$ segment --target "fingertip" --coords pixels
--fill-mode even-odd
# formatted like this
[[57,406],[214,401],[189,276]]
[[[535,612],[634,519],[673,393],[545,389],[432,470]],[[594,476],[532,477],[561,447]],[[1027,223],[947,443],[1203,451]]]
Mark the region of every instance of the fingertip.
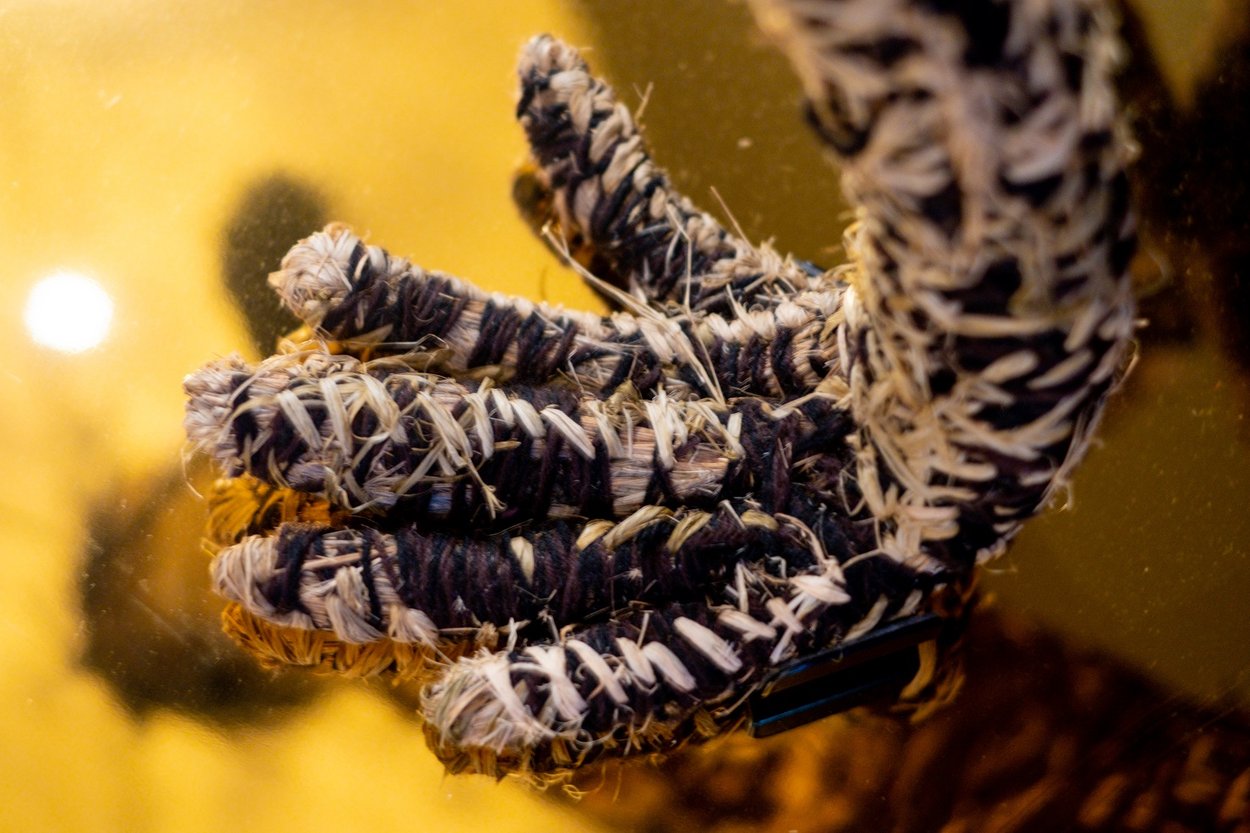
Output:
[[497,776],[530,769],[534,750],[557,734],[552,728],[532,714],[511,680],[509,654],[484,652],[453,661],[442,677],[426,688],[422,698],[422,713],[425,721],[427,742],[436,756],[453,772],[466,771]]
[[242,373],[250,376],[251,368],[237,353],[210,363],[184,377],[183,390],[188,399],[185,407],[184,422],[185,433],[193,448],[212,452],[220,437],[221,426],[227,421],[232,407],[230,400],[235,389],[237,376]]
[[305,322],[317,326],[333,305],[344,298],[352,288],[351,274],[353,261],[363,256],[363,244],[346,224],[333,223],[295,244],[283,259],[279,270],[270,275],[269,282],[287,308]]

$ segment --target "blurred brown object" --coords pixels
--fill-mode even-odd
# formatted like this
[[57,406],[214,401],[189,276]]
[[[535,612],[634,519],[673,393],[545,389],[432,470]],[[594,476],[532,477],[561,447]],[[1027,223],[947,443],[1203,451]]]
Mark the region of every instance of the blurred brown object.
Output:
[[640,833],[761,831],[823,833],[838,831],[890,831],[894,833],[1058,831],[1250,831],[1250,720],[1233,706],[1197,705],[1172,696],[1112,658],[1068,644],[1043,629],[994,610],[983,609],[974,614],[965,643],[967,682],[955,704],[915,726],[885,715],[856,711],[760,742],[739,734],[704,748],[689,748],[657,766],[620,764],[578,782],[589,791],[581,806],[607,825]]
[[[310,700],[324,685],[318,680],[264,670],[222,633],[220,605],[207,589],[207,558],[195,559],[204,526],[204,510],[196,492],[209,493],[214,477],[204,460],[193,460],[185,470],[175,466],[112,492],[127,496],[120,502],[111,497],[90,512],[80,591],[83,620],[81,663],[104,679],[129,712],[141,717],[158,708],[171,708],[216,723],[263,722],[291,706]],[[280,335],[292,329],[294,318],[280,309],[265,281],[293,239],[324,222],[325,203],[313,187],[279,172],[256,178],[241,194],[220,235],[222,286],[241,317],[256,349],[267,353]]]
[[1122,6],[1123,34],[1130,56],[1120,84],[1142,152],[1132,171],[1145,254],[1135,266],[1143,296],[1142,312],[1149,325],[1145,336],[1151,341],[1187,339],[1209,326],[1231,357],[1244,369],[1250,370],[1250,209],[1250,158],[1243,145],[1250,130],[1250,2],[1230,0],[1219,5],[1216,42],[1204,51],[1203,70],[1190,90],[1172,92],[1152,51],[1142,22],[1129,3]]
[[281,336],[294,330],[300,324],[280,303],[267,284],[267,275],[276,268],[290,243],[323,226],[328,220],[325,200],[312,185],[285,173],[275,172],[254,179],[240,195],[220,236],[221,277],[223,285],[247,329],[253,349],[259,355],[269,354]]
[[[290,707],[309,701],[323,686],[321,681],[297,675],[277,675],[259,666],[251,656],[240,651],[220,629],[220,604],[207,588],[207,556],[195,559],[199,536],[193,532],[204,527],[204,506],[192,489],[207,490],[213,481],[206,463],[194,461],[186,473],[176,468],[119,492],[129,496],[120,506],[111,501],[92,510],[80,588],[83,622],[81,663],[104,679],[129,712],[140,718],[157,709],[173,709],[213,723],[268,722]],[[173,550],[181,557],[168,557]]]
[[1221,21],[1222,41],[1213,49],[1209,72],[1197,84],[1190,109],[1171,145],[1184,160],[1184,172],[1179,178],[1179,206],[1186,233],[1210,273],[1201,278],[1211,283],[1210,303],[1222,325],[1220,334],[1227,350],[1243,369],[1250,370],[1250,235],[1246,234],[1250,215],[1250,158],[1244,146],[1250,127],[1250,4],[1240,0],[1227,3]]

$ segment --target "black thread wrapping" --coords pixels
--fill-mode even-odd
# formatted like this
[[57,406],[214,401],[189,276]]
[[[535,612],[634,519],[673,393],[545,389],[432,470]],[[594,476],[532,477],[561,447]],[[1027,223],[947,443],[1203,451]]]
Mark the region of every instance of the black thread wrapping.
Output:
[[[764,508],[785,503],[794,447],[812,453],[821,441],[836,449],[851,428],[837,409],[805,407],[779,417],[766,402],[750,396],[730,400],[719,414],[723,425],[736,413],[742,420],[742,457],[717,464],[718,455],[698,433],[673,452],[675,459],[725,466],[704,491],[679,492],[657,449],[653,453],[644,502],[670,506],[707,504],[713,500],[753,493]],[[542,453],[537,453],[534,437],[519,423],[507,428],[489,397],[485,400],[497,446],[489,458],[484,457],[476,434],[471,432],[477,475],[505,506],[495,521],[499,526],[548,515],[554,504],[570,507],[586,517],[611,517],[615,512],[611,462],[600,438],[589,434],[595,444],[594,459],[583,458],[554,427],[546,426]],[[333,460],[319,447],[310,447],[281,408],[266,403],[267,431],[256,420],[257,407],[240,409],[250,388],[240,385],[232,399],[235,409],[226,427],[239,458],[237,473],[245,472],[272,484],[315,493],[325,491],[334,475]],[[428,453],[435,424],[423,405],[416,403],[416,386],[396,370],[377,369],[373,373],[403,413],[400,423],[410,441],[404,442],[389,437],[357,452],[350,474],[369,493],[377,476],[401,480],[418,467]],[[460,527],[489,521],[483,486],[466,482],[468,473],[458,476],[449,500],[434,504],[431,484],[423,482],[385,506],[403,520],[432,517]],[[577,422],[581,399],[577,393],[563,388],[514,385],[505,388],[506,395],[527,401],[537,411],[553,405]],[[321,436],[329,436],[328,413],[316,379],[296,377],[287,388],[300,395],[301,405]],[[375,437],[382,429],[372,406],[357,408],[350,427],[355,437]],[[466,391],[477,391],[477,382],[463,381]],[[463,399],[451,412],[458,418],[465,406]]]
[[[685,513],[702,504],[712,512],[705,525],[674,549],[668,546],[675,520],[652,522],[621,540],[610,532],[577,548],[582,522],[547,519],[557,503],[588,518],[609,516],[616,485],[602,441],[588,461],[568,448],[563,434],[549,426],[539,441],[524,431],[498,432],[512,447],[474,465],[506,505],[498,520],[514,527],[501,535],[461,534],[481,520],[486,488],[462,477],[443,495],[424,483],[399,505],[356,534],[371,624],[383,617],[373,570],[387,577],[404,603],[427,614],[439,628],[472,628],[530,618],[517,647],[551,646],[551,618],[601,654],[618,658],[620,637],[664,644],[694,677],[693,690],[681,692],[662,677],[655,687],[630,684],[628,704],[613,703],[568,647],[562,648],[570,677],[590,707],[577,729],[586,739],[636,743],[630,732],[648,724],[672,730],[636,741],[661,747],[691,731],[699,713],[738,699],[778,657],[771,639],[743,640],[717,620],[730,604],[764,624],[770,598],[785,598],[787,578],[820,567],[805,529],[840,564],[859,554],[891,552],[884,542],[909,521],[893,508],[868,511],[868,472],[880,491],[932,510],[952,509],[954,530],[924,527],[918,551],[895,555],[927,562],[921,574],[881,553],[858,558],[844,570],[848,602],[823,608],[791,636],[796,654],[836,642],[883,597],[889,617],[913,594],[970,572],[977,558],[1005,542],[1015,524],[1035,513],[1086,434],[1115,378],[1092,371],[1121,352],[1128,301],[1115,297],[1134,246],[1113,124],[1091,126],[1062,170],[1012,182],[1004,168],[975,178],[1032,223],[1052,222],[1059,240],[1083,209],[1103,214],[1095,230],[1028,273],[1009,234],[986,243],[977,273],[929,282],[923,253],[946,245],[951,255],[985,201],[971,198],[951,159],[944,122],[928,120],[933,96],[947,94],[912,72],[906,85],[889,84],[898,66],[930,58],[924,31],[831,45],[828,57],[882,74],[884,94],[853,101],[832,70],[811,89],[810,118],[850,165],[902,116],[913,116],[920,135],[876,155],[901,166],[938,143],[947,180],[913,193],[874,193],[871,170],[859,187],[866,218],[853,242],[869,273],[857,287],[864,312],[845,336],[843,379],[827,379],[834,353],[813,348],[799,328],[778,326],[771,337],[694,338],[699,315],[762,309],[799,285],[743,267],[744,245],[669,189],[668,179],[642,155],[616,187],[607,190],[604,175],[631,136],[627,131],[593,160],[594,133],[613,117],[615,104],[603,83],[590,78],[594,109],[587,130],[575,129],[566,103],[549,101],[550,76],[523,72],[519,112],[549,192],[532,200],[553,210],[579,192],[599,194],[583,228],[562,228],[579,257],[588,253],[618,287],[639,284],[651,299],[679,317],[721,390],[768,397],[731,399],[722,416],[740,418],[742,450],[710,494],[682,495],[657,453],[650,462],[644,500]],[[967,36],[958,71],[1000,84],[1003,110],[987,128],[1016,127],[1058,95],[1080,96],[1087,63],[1096,23],[1084,8],[1063,36],[1053,15],[1032,40],[1007,37],[1019,21],[1010,3],[919,1],[934,23]],[[582,362],[616,361],[599,396],[630,383],[643,394],[678,380],[700,396],[712,394],[694,366],[654,356],[637,334],[580,347],[578,326],[490,300],[481,309],[479,331],[464,360],[471,368],[516,361],[515,381],[547,383],[566,370],[577,383]],[[381,281],[363,245],[347,261],[354,288],[322,326],[360,332],[386,328],[397,341],[438,340],[461,321],[473,290],[418,270]],[[262,475],[276,463],[296,488],[319,488],[317,460],[306,458],[299,433],[278,412],[263,430],[251,410],[233,421],[240,448],[254,449],[242,468]],[[1019,338],[967,334],[1012,331],[987,325],[1045,305],[1061,313],[1078,309],[1097,292],[1109,303],[1105,319],[1084,330],[1089,365],[1058,383],[1040,378],[1071,357],[1071,322]],[[295,609],[306,562],[342,530],[282,527],[276,544],[279,573],[261,589],[280,613]],[[1000,435],[1045,417],[1067,402],[1063,437],[1006,450],[949,426],[931,427],[908,409],[928,407],[925,396]],[[968,478],[891,471],[891,441],[929,430],[940,435],[934,445],[974,471]],[[514,651],[509,681],[532,715],[550,714],[546,673]],[[679,634],[682,617],[702,625],[733,645],[744,667],[728,674]],[[981,401],[960,389],[992,364],[1018,351],[1037,362]],[[851,415],[823,397],[806,398],[782,418],[776,403],[809,395],[820,381],[846,382],[852,407],[871,410],[895,382],[905,391],[876,412]],[[360,480],[374,470],[413,471],[405,450],[379,443],[355,467]],[[541,385],[510,390],[535,405],[577,413],[577,398],[567,389]],[[1032,56],[1057,57],[1066,90],[1031,87]],[[560,765],[570,752],[541,744],[526,755],[537,771]],[[790,22],[796,30],[827,27],[835,13],[813,11]],[[970,325],[947,333],[925,312],[939,307]],[[365,408],[357,415],[353,433],[374,434],[379,420]],[[740,565],[752,579],[744,598],[729,578]],[[929,498],[942,487],[962,487],[973,498]],[[229,402],[243,403],[249,384],[235,376]],[[595,742],[585,747],[578,764],[611,746]],[[327,414],[311,401],[307,415],[320,428]],[[666,196],[664,217],[651,216],[649,202]],[[437,516],[438,532],[408,521]],[[382,555],[385,529],[393,533],[393,555]],[[532,563],[515,550],[518,536],[533,553]],[[585,65],[573,60],[555,70],[583,72]],[[707,232],[691,249],[692,226]]]
[[[675,547],[670,544],[673,532],[691,509],[657,519],[611,546],[611,531],[578,547],[581,524],[556,521],[531,526],[515,535],[459,535],[407,525],[385,533],[370,527],[353,529],[302,523],[284,523],[277,531],[275,575],[259,590],[279,613],[306,609],[298,602],[302,574],[308,561],[326,556],[328,541],[336,541],[336,555],[357,551],[357,564],[330,569],[319,578],[332,579],[334,569],[360,569],[372,627],[385,630],[374,572],[385,574],[405,606],[423,612],[440,628],[476,627],[487,621],[503,627],[513,620],[540,621],[551,615],[559,623],[629,622],[630,610],[641,604],[654,611],[669,603],[706,595],[710,600],[728,584],[738,563],[777,580],[810,570],[816,565],[809,541],[787,526],[742,522],[743,513],[757,509],[753,500],[724,503],[708,514],[706,522]],[[797,486],[792,499],[776,511],[786,511],[810,527],[829,556],[843,562],[865,543],[861,526],[829,511],[820,494]],[[895,583],[896,571],[911,572],[885,559],[869,559],[855,574],[870,582],[872,593],[848,603],[846,616],[857,618]],[[513,537],[529,542],[534,557],[528,577],[514,550]],[[535,634],[543,639],[550,633],[540,626]],[[898,586],[909,588],[915,583],[909,578]],[[768,619],[762,608],[751,611]]]
[[[533,69],[520,75],[521,91],[517,114],[548,186],[553,192],[562,192],[568,201],[593,178],[601,195],[590,212],[590,226],[563,229],[574,248],[585,246],[594,250],[596,274],[624,289],[635,281],[655,300],[689,304],[693,310],[733,315],[732,295],[747,306],[761,275],[735,269],[731,279],[711,278],[718,261],[735,261],[746,247],[711,219],[674,193],[665,171],[652,164],[649,175],[641,178],[641,169],[650,156],[644,151],[615,189],[608,190],[602,176],[633,132],[622,131],[596,162],[590,155],[596,128],[611,116],[615,100],[604,82],[590,75],[591,91],[584,93],[598,104],[584,133],[576,129],[565,101],[538,102],[550,86],[550,77]],[[709,243],[693,247],[684,229],[694,220],[704,229],[712,229]],[[655,192],[661,190],[673,196],[665,205],[672,215],[653,217],[648,210]],[[586,71],[585,64],[579,61],[562,71]]]

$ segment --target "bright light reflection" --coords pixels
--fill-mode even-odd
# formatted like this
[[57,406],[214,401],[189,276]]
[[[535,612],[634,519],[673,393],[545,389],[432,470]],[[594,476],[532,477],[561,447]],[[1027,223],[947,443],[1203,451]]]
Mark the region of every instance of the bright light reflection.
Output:
[[108,335],[113,313],[113,301],[97,281],[78,273],[65,271],[55,273],[39,281],[31,290],[25,308],[24,319],[28,332],[35,342],[58,351],[76,353],[97,346]]

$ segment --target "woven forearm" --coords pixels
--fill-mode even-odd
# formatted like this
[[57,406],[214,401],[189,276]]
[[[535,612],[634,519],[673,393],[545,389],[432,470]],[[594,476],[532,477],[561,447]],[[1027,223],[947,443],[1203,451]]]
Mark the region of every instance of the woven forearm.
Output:
[[[958,12],[914,0],[819,2],[808,0],[758,0],[759,19],[777,33],[807,88],[814,123],[840,156],[847,191],[860,206],[859,223],[847,239],[858,266],[846,299],[852,410],[862,432],[860,479],[883,528],[881,547],[896,557],[966,564],[997,554],[1022,521],[1040,509],[1084,452],[1102,401],[1125,361],[1133,324],[1133,306],[1126,269],[1134,245],[1123,169],[1129,152],[1115,104],[1111,78],[1117,46],[1107,8],[1093,0],[980,4]],[[934,521],[907,516],[911,507],[957,508],[957,518],[938,512]]]

